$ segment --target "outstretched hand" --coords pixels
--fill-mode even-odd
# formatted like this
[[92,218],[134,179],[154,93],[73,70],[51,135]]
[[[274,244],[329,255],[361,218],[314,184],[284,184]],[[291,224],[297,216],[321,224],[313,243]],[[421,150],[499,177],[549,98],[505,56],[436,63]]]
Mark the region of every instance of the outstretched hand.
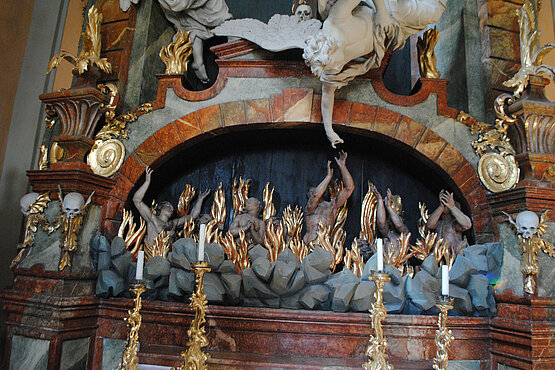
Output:
[[383,200],[383,199],[380,193],[374,184],[371,183],[369,189],[370,187],[370,190],[376,197],[378,201]]
[[341,166],[345,166],[346,161],[347,157],[347,153],[344,151],[340,151],[339,156],[339,158],[335,158],[336,163],[341,167]]
[[386,202],[387,206],[392,207],[392,198],[393,196],[391,190],[389,188],[387,189]]
[[205,198],[209,195],[210,191],[210,189],[208,189],[206,190],[199,195],[200,198]]
[[151,180],[151,175],[153,171],[150,167],[147,166],[146,169],[145,181],[148,182],[152,181]]

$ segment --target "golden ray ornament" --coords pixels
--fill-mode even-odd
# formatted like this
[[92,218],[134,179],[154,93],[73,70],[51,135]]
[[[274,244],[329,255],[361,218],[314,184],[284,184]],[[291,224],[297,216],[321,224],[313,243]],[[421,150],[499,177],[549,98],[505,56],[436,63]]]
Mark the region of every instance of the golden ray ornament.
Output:
[[375,334],[370,336],[369,344],[366,350],[366,354],[369,358],[366,363],[363,364],[363,368],[367,370],[392,370],[393,367],[387,360],[388,355],[386,353],[388,343],[383,331],[382,324],[382,320],[387,317],[387,312],[385,307],[383,304],[383,287],[385,283],[391,280],[387,273],[373,271],[369,280],[374,281],[376,288],[374,295],[375,301],[372,305],[370,310],[372,322],[372,327]]
[[543,58],[555,48],[555,44],[549,44],[539,47],[539,39],[541,32],[537,30],[537,22],[532,3],[528,0],[523,3],[522,8],[517,10],[519,19],[520,37],[520,60],[521,68],[512,78],[507,81],[503,82],[504,86],[516,88],[513,94],[517,99],[527,86],[531,75],[538,75],[547,78],[552,81],[555,79],[555,67],[542,64]]
[[207,369],[206,361],[210,358],[210,355],[202,351],[202,348],[207,346],[209,343],[207,339],[204,324],[206,321],[205,317],[207,304],[206,295],[203,291],[203,275],[211,270],[206,262],[191,263],[191,268],[196,276],[196,289],[193,293],[190,299],[190,307],[195,310],[195,316],[187,333],[189,339],[187,344],[188,348],[187,351],[182,352],[180,356],[183,360],[182,364],[177,367],[171,368],[178,370],[192,370],[190,369],[202,370]]
[[246,201],[248,198],[249,188],[250,190],[251,179],[247,179],[246,182],[241,176],[238,182],[236,178],[234,180],[232,192],[232,198],[234,213],[234,217],[235,217],[242,212],[245,206]]
[[49,193],[45,193],[38,196],[34,203],[30,206],[28,215],[26,219],[24,239],[23,243],[18,245],[17,248],[19,251],[16,256],[12,261],[10,265],[10,268],[14,269],[23,258],[27,256],[33,244],[39,226],[45,231],[51,233],[55,229],[49,229],[47,220],[43,214],[49,202],[51,201]]
[[47,73],[50,73],[52,69],[57,68],[60,63],[64,59],[74,65],[73,73],[76,75],[84,74],[89,68],[95,66],[104,72],[108,74],[112,72],[112,67],[106,58],[100,58],[101,48],[101,35],[100,28],[103,17],[94,4],[88,11],[88,19],[85,31],[81,34],[82,46],[81,53],[76,57],[62,50],[59,54],[55,55],[50,61],[48,66]]
[[138,370],[139,361],[138,357],[139,345],[139,332],[142,321],[142,317],[140,313],[142,302],[141,295],[146,289],[146,282],[142,281],[135,281],[129,284],[131,290],[135,296],[134,301],[134,309],[128,311],[129,317],[124,319],[127,323],[129,328],[129,332],[127,337],[125,350],[117,370]]
[[418,59],[420,74],[422,78],[427,78],[436,79],[440,78],[441,74],[436,65],[437,61],[434,50],[439,38],[439,33],[436,26],[432,29],[425,31],[422,38],[418,36],[417,45]]
[[436,370],[448,370],[448,349],[451,343],[454,339],[451,330],[447,329],[446,323],[448,311],[453,308],[453,298],[442,296],[436,305],[440,311],[438,318],[438,328],[436,331],[435,339],[436,349],[436,354],[433,360],[433,368]]
[[268,182],[265,186],[263,193],[264,210],[263,211],[263,221],[267,221],[276,214],[276,210],[273,203],[273,194],[275,189],[272,187],[271,191],[270,188],[270,183]]
[[189,60],[192,53],[192,43],[189,36],[190,32],[183,33],[183,30],[179,30],[175,35],[173,41],[169,44],[161,49],[159,53],[160,58],[166,67],[165,74],[170,75],[186,74]]

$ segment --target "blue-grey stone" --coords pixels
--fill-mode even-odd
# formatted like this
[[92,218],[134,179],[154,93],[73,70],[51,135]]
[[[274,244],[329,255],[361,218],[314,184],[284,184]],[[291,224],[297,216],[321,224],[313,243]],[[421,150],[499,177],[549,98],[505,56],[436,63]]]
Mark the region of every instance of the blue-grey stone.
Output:
[[122,254],[112,258],[111,265],[112,269],[120,276],[125,277],[127,276],[127,272],[131,263],[133,259],[133,255],[126,249]]
[[407,275],[401,279],[402,283],[398,285],[395,285],[391,282],[385,282],[383,290],[383,301],[385,306],[388,313],[399,313],[403,312],[404,306],[406,301],[405,286]]
[[215,243],[210,243],[205,245],[205,257],[204,261],[208,262],[208,267],[215,271],[218,269],[223,262],[225,258],[225,253],[223,249],[219,245]]
[[103,342],[102,363],[102,369],[117,369],[121,360],[123,353],[125,349],[125,340],[116,339],[108,338],[104,338]]
[[127,250],[127,246],[125,242],[121,237],[117,236],[112,240],[112,241],[110,250],[112,258],[113,258],[122,254]]
[[280,297],[280,308],[293,309],[298,309],[302,308],[299,301],[302,293],[303,292],[299,291],[294,294]]
[[241,299],[242,276],[236,273],[222,273],[220,276],[221,281],[225,289],[226,296],[226,300],[230,304],[234,305],[239,303]]
[[112,296],[118,296],[123,293],[126,288],[124,283],[124,279],[113,271],[109,270],[102,270],[98,272],[96,288],[96,295],[106,298]]
[[472,300],[467,290],[456,285],[450,283],[449,290],[450,296],[454,299],[453,304],[454,309],[461,315],[465,316],[467,315],[471,315],[474,311]]
[[224,274],[229,274],[233,273],[237,274],[237,268],[234,262],[230,260],[225,260],[216,271],[217,272]]
[[434,254],[430,254],[422,263],[421,268],[430,274],[430,275],[435,276],[438,272],[439,267],[436,259]]
[[60,364],[60,370],[73,370],[86,369],[87,365],[90,337],[83,338],[63,341],[62,346],[62,350]]
[[488,297],[487,295],[488,311],[490,316],[496,316],[497,314],[496,301],[495,302],[494,290],[493,288],[490,284],[488,287]]
[[314,310],[329,310],[331,306],[331,291],[326,285],[322,284],[317,284],[315,285],[310,285],[306,287],[300,292],[300,296],[299,305],[305,309]]
[[262,246],[258,244],[249,249],[248,254],[249,257],[252,262],[256,261],[259,258],[269,259],[269,253],[267,249]]
[[278,296],[277,298],[261,299],[262,304],[263,302],[264,307],[273,308],[279,308],[280,306],[280,299]]
[[266,307],[264,303],[260,299],[251,297],[246,297],[244,298],[244,302],[243,304],[248,307]]
[[293,294],[299,291],[305,286],[306,282],[304,274],[301,270],[296,270],[295,274],[291,280],[290,281],[287,287],[287,292],[284,294],[288,295]]
[[131,262],[127,271],[127,276],[125,277],[125,281],[128,282],[130,282],[134,280],[136,276],[136,262]]
[[306,268],[310,267],[322,273],[326,273],[328,272],[333,259],[331,252],[324,249],[317,245],[312,252],[306,256],[302,263],[303,270]]
[[207,300],[208,300],[210,304],[220,304],[224,302],[224,295],[226,292],[224,287],[216,273],[209,272],[204,275],[204,280],[203,284],[204,288],[204,292],[207,296]]
[[296,271],[297,271],[298,263],[292,262],[287,262],[278,259],[275,264],[272,279],[270,284],[270,288],[275,292],[280,295],[284,295],[288,293],[288,287],[291,280]]
[[111,263],[111,256],[109,252],[101,252],[97,254],[97,271],[110,269]]
[[359,283],[358,281],[356,282],[347,283],[335,286],[333,291],[332,304],[332,310],[335,312],[345,312],[349,310],[350,306],[350,302]]
[[464,256],[469,259],[471,263],[478,272],[486,274],[488,270],[488,263],[486,255],[487,247],[486,245],[473,245],[465,248],[463,252]]
[[372,270],[373,271],[377,271],[377,254],[373,254],[366,263],[363,270],[361,277],[362,282],[363,281],[368,281],[371,275]]
[[440,285],[436,277],[431,275],[425,270],[423,269],[416,273],[413,278],[407,278],[406,283],[406,293],[411,302],[422,311],[430,310],[436,303],[436,298],[440,292]]
[[344,284],[351,283],[356,283],[360,281],[358,277],[352,273],[353,272],[347,269],[345,269],[340,272],[334,274],[324,283],[329,286],[332,291],[337,287]]
[[455,284],[461,287],[465,287],[468,283],[470,275],[477,273],[477,269],[473,265],[471,260],[467,258],[462,255],[458,255],[454,263],[449,272],[450,283]]
[[487,243],[487,250],[486,254],[488,266],[488,271],[487,276],[491,284],[495,284],[499,281],[501,274],[501,268],[503,261],[503,242],[496,242],[494,243]]
[[191,294],[194,289],[195,280],[195,276],[192,272],[176,268],[171,268],[169,280],[168,290],[169,294],[179,297],[185,294]]
[[[179,243],[179,247],[178,251],[180,251],[184,252],[185,256],[186,257],[188,261],[198,261],[198,257],[197,244],[192,238],[182,238],[177,241],[173,244]],[[179,253],[182,254],[184,253]]]
[[25,337],[23,336],[14,335],[12,338],[11,354],[9,364],[9,370],[16,370],[27,369],[32,370],[46,370],[48,366],[49,349],[50,341],[46,340]]
[[[23,259],[17,267],[22,268],[28,269],[36,265],[40,265],[44,266],[45,271],[58,271],[58,268],[61,255],[60,240],[55,240],[55,241],[43,248],[39,249],[33,246],[29,255]],[[34,245],[37,244],[36,240]]]
[[173,251],[168,253],[167,259],[171,266],[177,268],[185,270],[190,270],[190,262],[187,258],[183,252],[183,254],[172,250]]
[[263,258],[259,258],[252,263],[251,267],[256,275],[265,282],[269,281],[272,275],[275,266],[275,262],[271,262],[268,260]]
[[298,258],[294,252],[289,248],[285,248],[277,257],[277,258],[276,262],[280,262],[280,261],[285,263],[294,265],[297,269],[300,265],[300,263]]
[[475,274],[470,277],[468,285],[466,287],[472,299],[472,302],[475,308],[480,311],[488,309],[489,304],[487,303],[489,280],[483,275],[479,274]]
[[160,256],[153,256],[147,260],[144,266],[144,278],[151,280],[155,280],[162,276],[169,276],[171,267],[169,262],[164,257]]
[[368,312],[372,303],[375,302],[374,295],[376,288],[374,282],[368,281],[361,281],[358,285],[353,296],[351,300],[350,305],[351,310],[358,312]]
[[399,285],[403,282],[401,273],[398,269],[393,266],[389,265],[384,265],[384,272],[388,274],[391,280],[391,283],[395,285]]
[[307,284],[315,284],[319,283],[324,282],[330,277],[331,273],[330,269],[329,268],[325,270],[322,272],[313,267],[309,265],[303,265],[305,264],[301,265],[301,269],[304,273]]
[[271,290],[264,282],[257,277],[251,268],[242,269],[243,286],[245,297],[250,298],[266,299],[271,298],[275,298],[279,296]]

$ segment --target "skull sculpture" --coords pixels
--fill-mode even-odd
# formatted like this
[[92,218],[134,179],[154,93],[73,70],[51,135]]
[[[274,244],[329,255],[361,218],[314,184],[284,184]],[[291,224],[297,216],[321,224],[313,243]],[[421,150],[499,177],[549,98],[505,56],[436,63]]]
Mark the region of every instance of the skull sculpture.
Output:
[[31,210],[31,205],[35,203],[35,202],[39,196],[39,194],[34,192],[26,194],[21,198],[20,203],[21,211],[23,215],[28,216]]
[[296,8],[295,15],[297,18],[298,22],[306,21],[312,19],[312,9],[309,5],[303,4],[301,4]]
[[523,211],[518,214],[516,218],[516,225],[518,233],[522,235],[523,238],[528,239],[532,238],[536,234],[538,230],[539,221],[539,217],[533,212],[529,211]]
[[64,198],[63,203],[63,211],[67,216],[70,220],[74,218],[81,213],[85,202],[84,197],[80,193],[72,192],[67,194]]

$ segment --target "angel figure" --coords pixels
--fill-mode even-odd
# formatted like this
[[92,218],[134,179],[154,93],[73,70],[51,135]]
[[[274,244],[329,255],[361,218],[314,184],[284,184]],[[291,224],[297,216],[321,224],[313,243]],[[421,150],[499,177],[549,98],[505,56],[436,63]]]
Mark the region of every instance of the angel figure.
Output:
[[58,269],[61,271],[71,266],[71,255],[77,248],[77,234],[79,231],[85,214],[91,202],[94,191],[90,194],[86,201],[80,193],[74,192],[70,192],[64,197],[61,189],[59,186],[59,197],[61,204],[62,215],[56,218],[54,224],[49,226],[48,232],[50,233],[61,226],[62,236],[61,246],[62,251]]
[[[426,28],[427,25],[437,21],[446,7],[442,0],[402,0],[385,2],[385,0],[318,0],[318,7],[320,14],[325,19],[321,32],[307,39],[303,57],[312,71],[322,82],[322,92],[321,109],[326,135],[334,148],[343,141],[332,128],[332,117],[335,91],[346,85],[357,76],[361,75],[380,65],[386,50],[394,51],[403,47],[408,37]],[[357,61],[346,67],[347,63],[358,59],[363,57],[365,61]]]
[[535,277],[539,272],[538,254],[540,250],[552,257],[555,257],[555,248],[553,244],[541,237],[547,231],[547,210],[541,216],[541,220],[534,212],[528,211],[523,211],[518,214],[515,221],[511,216],[505,213],[508,217],[509,221],[516,229],[518,233],[518,237],[519,251],[522,256],[520,268],[524,276],[524,291],[528,294],[532,295],[536,294],[536,284]]

